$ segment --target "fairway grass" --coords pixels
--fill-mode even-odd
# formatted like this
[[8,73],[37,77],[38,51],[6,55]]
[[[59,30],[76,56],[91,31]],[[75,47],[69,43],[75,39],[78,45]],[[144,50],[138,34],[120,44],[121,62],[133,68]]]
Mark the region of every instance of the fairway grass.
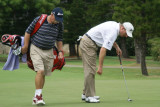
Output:
[[[103,68],[103,76],[96,75],[96,92],[101,98],[99,103],[86,103],[81,100],[81,96],[83,88],[83,69],[79,67],[75,68],[69,67],[64,67],[63,71],[54,71],[50,77],[46,77],[46,81],[45,86],[43,90],[43,97],[46,103],[45,107],[159,107],[160,105],[160,70],[150,70],[150,76],[146,77],[141,75],[140,69],[124,69],[125,74],[130,95],[130,98],[134,101],[130,102],[127,101],[127,94],[125,85],[122,73],[120,68]],[[8,71],[0,70],[0,99],[1,107],[33,107],[32,102],[32,98],[34,94],[35,90],[34,82],[35,74],[32,70],[28,69],[26,65],[21,63],[20,69],[13,71]],[[3,64],[1,62],[0,67],[2,68]]]

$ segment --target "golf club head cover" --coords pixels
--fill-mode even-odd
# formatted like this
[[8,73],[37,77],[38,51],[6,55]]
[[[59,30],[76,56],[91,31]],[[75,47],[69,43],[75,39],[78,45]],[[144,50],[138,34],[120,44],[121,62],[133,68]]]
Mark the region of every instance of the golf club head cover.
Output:
[[[15,35],[6,34],[2,35],[1,39],[2,43],[2,44],[10,46],[17,44],[19,46],[21,46],[21,37],[19,35]],[[15,49],[18,47],[13,48]]]
[[21,53],[21,37],[19,35],[15,35],[5,34],[1,37],[2,44],[9,46],[13,49],[13,54],[18,55],[22,54]]

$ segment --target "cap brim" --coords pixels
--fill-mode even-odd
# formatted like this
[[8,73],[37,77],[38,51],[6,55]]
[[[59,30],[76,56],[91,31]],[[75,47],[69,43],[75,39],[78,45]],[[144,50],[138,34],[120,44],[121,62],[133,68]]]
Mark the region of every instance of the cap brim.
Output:
[[127,35],[130,37],[133,37],[131,32],[127,31]]
[[63,16],[62,18],[58,17],[55,17],[56,21],[61,22],[63,22]]

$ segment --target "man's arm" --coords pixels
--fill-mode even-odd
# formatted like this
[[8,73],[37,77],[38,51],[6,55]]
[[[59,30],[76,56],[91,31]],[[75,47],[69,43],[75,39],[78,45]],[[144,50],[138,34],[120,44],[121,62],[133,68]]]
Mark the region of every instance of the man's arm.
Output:
[[99,60],[99,66],[97,72],[100,76],[101,75],[103,71],[103,64],[104,58],[106,55],[107,49],[103,47],[100,49]]
[[34,29],[35,26],[40,17],[39,15],[38,17],[36,17],[28,27],[25,32],[24,41],[24,45],[21,50],[22,55],[23,54],[27,53],[30,40],[30,35]]
[[117,43],[115,41],[113,45],[116,50],[117,55],[118,55],[122,56],[122,52]]
[[24,46],[22,47],[21,52],[23,54],[27,53],[30,39],[30,34],[26,32],[25,33],[24,42]]
[[59,53],[58,57],[60,58],[58,59],[62,59],[64,57],[63,54],[63,42],[62,41],[58,41],[56,42]]

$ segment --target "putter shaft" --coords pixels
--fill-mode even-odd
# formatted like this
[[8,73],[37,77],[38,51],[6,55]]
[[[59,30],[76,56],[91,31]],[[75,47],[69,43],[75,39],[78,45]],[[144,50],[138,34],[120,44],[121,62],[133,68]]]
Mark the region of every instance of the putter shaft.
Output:
[[122,71],[125,83],[126,89],[128,95],[128,99],[130,99],[130,95],[128,89],[127,84],[124,73],[122,63],[120,55],[119,54],[119,59]]

